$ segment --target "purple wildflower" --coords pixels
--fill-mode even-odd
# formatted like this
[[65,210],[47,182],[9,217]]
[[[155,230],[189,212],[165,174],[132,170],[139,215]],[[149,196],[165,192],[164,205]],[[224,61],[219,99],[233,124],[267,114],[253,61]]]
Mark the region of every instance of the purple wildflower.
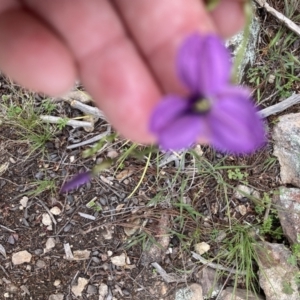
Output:
[[69,181],[65,183],[62,187],[60,191],[61,193],[65,193],[70,191],[90,181],[92,176],[91,172],[84,172],[76,175]]
[[155,109],[150,121],[150,131],[157,135],[160,146],[165,150],[177,150],[191,146],[199,138],[203,138],[216,148],[224,152],[239,153],[249,153],[263,145],[265,139],[264,126],[262,121],[259,117],[247,89],[230,84],[231,66],[229,53],[218,37],[214,35],[201,36],[197,33],[187,38],[179,50],[177,64],[180,79],[190,89],[190,94],[186,99],[176,95],[167,95],[158,105]]

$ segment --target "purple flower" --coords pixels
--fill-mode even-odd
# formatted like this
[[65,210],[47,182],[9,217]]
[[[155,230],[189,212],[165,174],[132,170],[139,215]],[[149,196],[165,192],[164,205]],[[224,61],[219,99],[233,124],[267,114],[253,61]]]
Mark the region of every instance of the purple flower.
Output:
[[218,37],[214,35],[201,36],[197,33],[187,38],[179,50],[177,62],[177,67],[180,79],[190,89],[190,95],[185,98],[175,95],[168,95],[156,106],[150,121],[150,130],[157,136],[159,145],[165,150],[177,150],[189,147],[200,138],[206,140],[213,146],[222,152],[241,153],[249,153],[262,146],[265,141],[264,125],[258,115],[247,89],[230,84],[231,66],[229,53]]
[[61,193],[65,193],[70,191],[90,181],[92,176],[91,173],[92,172],[84,172],[76,175],[69,181],[65,183],[62,187],[60,191]]

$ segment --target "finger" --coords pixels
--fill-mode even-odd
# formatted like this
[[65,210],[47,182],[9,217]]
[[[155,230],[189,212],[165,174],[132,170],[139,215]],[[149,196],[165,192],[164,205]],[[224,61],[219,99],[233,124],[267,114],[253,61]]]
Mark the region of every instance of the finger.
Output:
[[27,5],[49,23],[65,40],[77,59],[81,79],[86,88],[119,132],[128,138],[141,142],[151,142],[153,138],[148,129],[148,120],[153,109],[160,97],[160,92],[145,63],[132,43],[127,37],[122,24],[114,9],[110,4],[110,1],[87,0],[77,0],[75,5],[69,1],[51,0],[53,1],[27,0]]
[[19,8],[20,6],[20,5],[17,0],[2,0],[0,3],[0,13],[2,13],[9,10]]
[[44,92],[50,94],[60,94],[67,91],[72,85],[75,79],[75,66],[70,54],[66,47],[44,26],[33,16],[21,9],[16,8],[2,12],[0,19],[0,64],[1,70],[19,83],[31,89]]
[[174,92],[183,93],[183,88],[178,79],[175,64],[176,55],[178,47],[186,36],[196,31],[206,33],[215,31],[214,26],[202,2],[198,0],[174,0],[170,1],[152,0],[147,1],[131,0],[130,5],[125,1],[121,0],[115,0],[114,2],[125,21],[128,27],[130,32],[139,45],[149,64],[158,80],[161,84],[165,92]]
[[244,5],[245,5],[244,1],[238,0],[221,0],[215,9],[210,13],[219,34],[224,38],[228,38],[235,34],[242,29],[245,23]]

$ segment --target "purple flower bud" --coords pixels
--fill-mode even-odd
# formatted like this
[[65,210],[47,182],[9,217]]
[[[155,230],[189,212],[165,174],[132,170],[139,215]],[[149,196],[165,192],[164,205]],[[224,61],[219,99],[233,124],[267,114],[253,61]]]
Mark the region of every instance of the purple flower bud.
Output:
[[92,176],[91,177],[91,172],[83,172],[85,173],[80,173],[76,175],[69,181],[65,183],[62,187],[60,191],[60,193],[65,193],[77,188],[78,187],[90,181]]

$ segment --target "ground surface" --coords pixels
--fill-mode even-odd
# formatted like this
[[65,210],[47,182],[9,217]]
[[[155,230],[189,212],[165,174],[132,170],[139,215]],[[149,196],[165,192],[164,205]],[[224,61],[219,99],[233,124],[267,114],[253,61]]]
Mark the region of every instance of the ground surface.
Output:
[[[45,136],[45,132],[40,132],[37,126],[32,129],[22,128],[13,119],[23,119],[26,102],[30,100],[37,111],[42,107],[46,97],[29,93],[2,77],[0,91],[3,101],[0,138],[0,243],[6,251],[6,257],[0,252],[0,299],[48,299],[50,295],[61,293],[68,299],[99,299],[98,289],[101,283],[109,287],[108,299],[163,299],[174,299],[174,291],[185,283],[200,282],[202,266],[191,257],[194,244],[204,241],[211,245],[211,256],[215,255],[233,239],[236,233],[228,228],[248,224],[259,227],[265,215],[265,207],[254,202],[246,197],[238,200],[234,195],[237,184],[246,184],[259,192],[262,198],[266,195],[270,196],[280,184],[278,162],[272,155],[272,126],[278,116],[268,118],[270,134],[268,145],[254,155],[245,157],[224,156],[207,147],[194,149],[198,156],[190,152],[157,169],[157,162],[163,159],[162,155],[152,154],[144,177],[148,153],[140,158],[126,155],[131,145],[119,138],[107,143],[94,156],[82,158],[82,151],[90,147],[86,146],[71,150],[65,149],[68,145],[84,140],[106,130],[107,123],[98,121],[93,132],[88,133],[83,130],[63,126],[62,130],[56,128],[41,148],[33,149],[32,131]],[[280,90],[267,82],[268,75],[280,73],[277,78],[283,79],[286,73],[275,65],[271,51],[268,46],[282,27],[270,16],[260,9],[259,14],[263,23],[256,64],[250,71],[250,79],[245,79],[253,88],[255,98],[265,99],[275,91],[277,95],[261,103],[261,107],[267,107],[287,97],[289,91],[300,92],[300,82],[284,79],[288,86]],[[86,185],[67,195],[60,194],[59,189],[66,178],[90,168],[97,162],[112,156],[123,158]],[[51,114],[70,118],[80,116],[81,112],[71,108],[67,102],[57,101]],[[183,280],[167,284],[152,266],[150,262],[158,262],[167,273],[173,273]],[[12,254],[27,250],[32,256],[30,261],[19,265],[12,264]],[[68,244],[75,256],[76,250],[90,251],[86,259],[67,259],[65,248]],[[80,277],[89,280],[81,296],[75,298],[71,287],[76,285]],[[264,240],[286,243],[284,236],[273,235],[266,231]],[[61,212],[57,215],[50,213],[52,219],[48,224],[42,217],[57,206]],[[124,254],[127,260],[118,266],[112,262],[111,257],[117,257]],[[296,40],[284,49],[298,55]],[[235,279],[225,276],[220,279],[231,285]],[[283,30],[280,42],[290,36],[290,32]],[[223,231],[227,237],[223,244],[217,238]],[[241,277],[238,282],[238,287],[245,288],[245,280]],[[272,229],[278,229],[278,220],[274,217]],[[46,245],[49,238],[55,245],[49,250]],[[87,207],[87,203],[92,200],[97,204],[92,208]],[[299,111],[299,105],[283,113]],[[224,266],[232,267],[229,261],[221,260]],[[269,68],[266,75],[261,67],[267,64]],[[283,11],[283,7],[273,2],[277,9]],[[78,213],[85,213],[95,221],[83,216]],[[28,201],[26,205],[22,205],[21,199]],[[300,65],[294,71],[300,73]],[[139,186],[130,199],[128,197]],[[283,80],[277,85],[283,87]]]

